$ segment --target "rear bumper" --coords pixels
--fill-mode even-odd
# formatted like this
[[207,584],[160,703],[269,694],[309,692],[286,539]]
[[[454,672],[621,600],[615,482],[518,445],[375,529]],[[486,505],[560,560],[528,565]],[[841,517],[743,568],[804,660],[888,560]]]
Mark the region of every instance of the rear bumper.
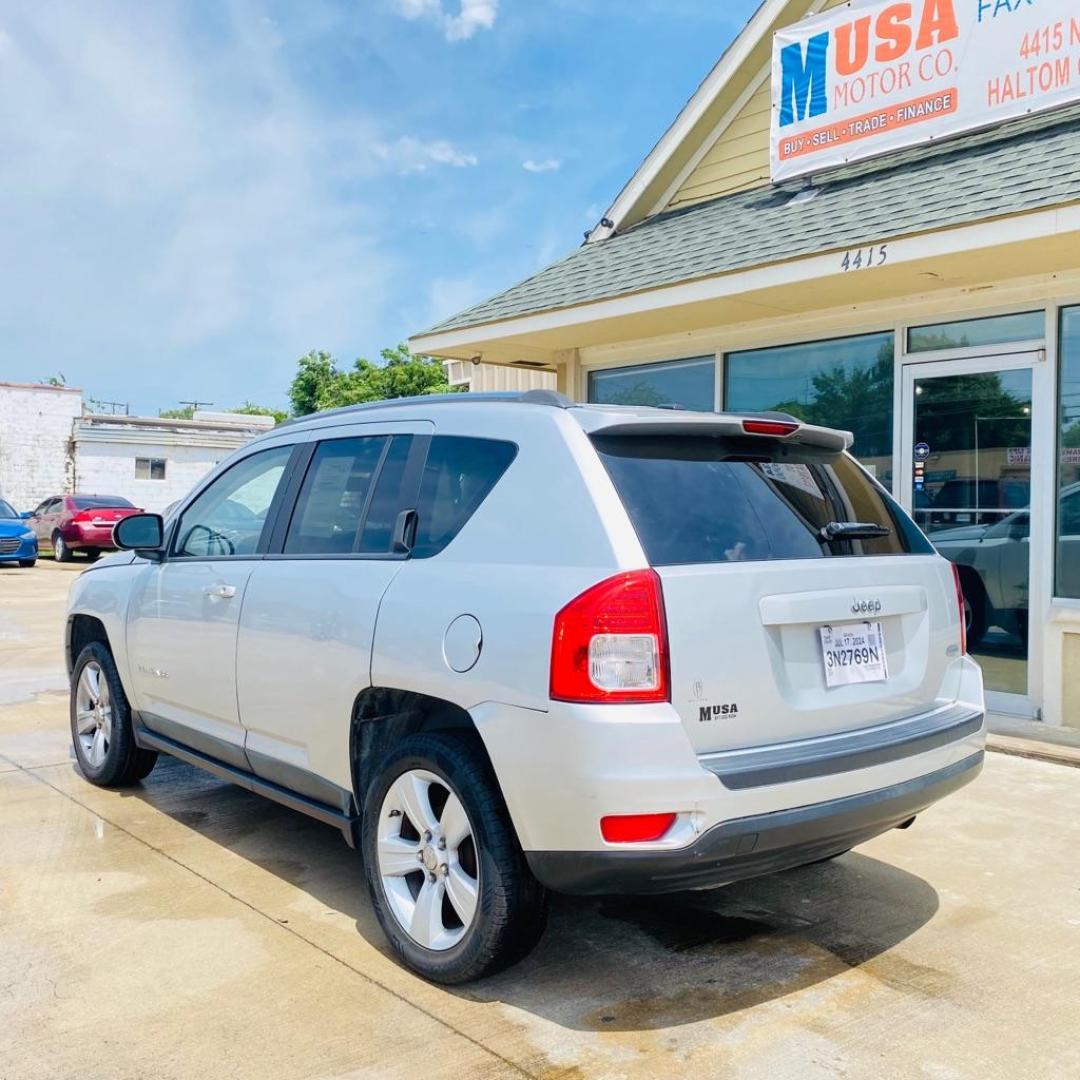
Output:
[[70,548],[92,547],[102,549],[114,547],[112,525],[104,526],[73,524],[61,530],[61,534]]
[[901,824],[974,779],[982,769],[984,753],[979,751],[940,770],[888,787],[805,806],[736,819],[710,828],[692,845],[675,850],[591,851],[526,851],[531,871],[544,885],[557,892],[586,895],[619,893],[650,894],[709,888],[802,865],[839,854]]

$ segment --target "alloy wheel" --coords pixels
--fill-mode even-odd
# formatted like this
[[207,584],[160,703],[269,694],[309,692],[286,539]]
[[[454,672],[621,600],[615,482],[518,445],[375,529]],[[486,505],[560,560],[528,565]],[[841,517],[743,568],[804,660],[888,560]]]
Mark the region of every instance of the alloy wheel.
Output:
[[479,862],[474,831],[462,801],[445,780],[426,770],[409,770],[396,779],[385,795],[379,817],[377,848],[378,873],[389,908],[402,929],[420,946],[439,953],[451,949],[463,939],[476,917],[479,893]]
[[101,666],[95,661],[91,661],[82,669],[76,689],[76,727],[77,737],[85,760],[94,769],[100,769],[105,761],[112,739],[113,710],[107,679]]

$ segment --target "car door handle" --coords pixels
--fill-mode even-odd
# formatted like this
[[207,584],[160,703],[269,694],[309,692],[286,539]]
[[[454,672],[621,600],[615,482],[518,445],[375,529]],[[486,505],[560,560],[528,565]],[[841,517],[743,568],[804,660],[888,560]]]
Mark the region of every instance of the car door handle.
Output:
[[230,599],[236,596],[237,590],[235,586],[231,585],[218,585],[216,586],[207,587],[204,591],[206,595],[212,598],[223,599]]

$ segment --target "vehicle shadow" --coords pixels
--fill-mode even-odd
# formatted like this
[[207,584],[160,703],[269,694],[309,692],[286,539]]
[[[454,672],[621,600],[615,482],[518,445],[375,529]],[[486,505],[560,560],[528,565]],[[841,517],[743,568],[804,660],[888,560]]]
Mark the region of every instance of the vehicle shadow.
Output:
[[[511,971],[451,992],[469,1001],[506,1003],[574,1031],[642,1031],[690,1024],[736,1012],[815,986],[857,967],[878,981],[933,995],[943,975],[884,954],[928,922],[938,910],[938,893],[923,879],[871,857],[852,852],[840,859],[706,892],[654,898],[553,898],[548,929],[535,952]],[[353,919],[360,934],[386,956],[390,954],[367,897],[361,861],[334,830],[174,760],[163,758],[150,778],[128,794]]]

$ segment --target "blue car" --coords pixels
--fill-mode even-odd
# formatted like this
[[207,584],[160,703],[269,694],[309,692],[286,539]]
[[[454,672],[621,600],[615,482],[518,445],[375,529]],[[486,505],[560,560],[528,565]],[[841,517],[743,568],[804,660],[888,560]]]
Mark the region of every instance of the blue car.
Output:
[[28,524],[7,501],[0,499],[0,565],[10,562],[18,562],[19,566],[27,568],[34,566],[38,556],[38,541],[33,531]]

